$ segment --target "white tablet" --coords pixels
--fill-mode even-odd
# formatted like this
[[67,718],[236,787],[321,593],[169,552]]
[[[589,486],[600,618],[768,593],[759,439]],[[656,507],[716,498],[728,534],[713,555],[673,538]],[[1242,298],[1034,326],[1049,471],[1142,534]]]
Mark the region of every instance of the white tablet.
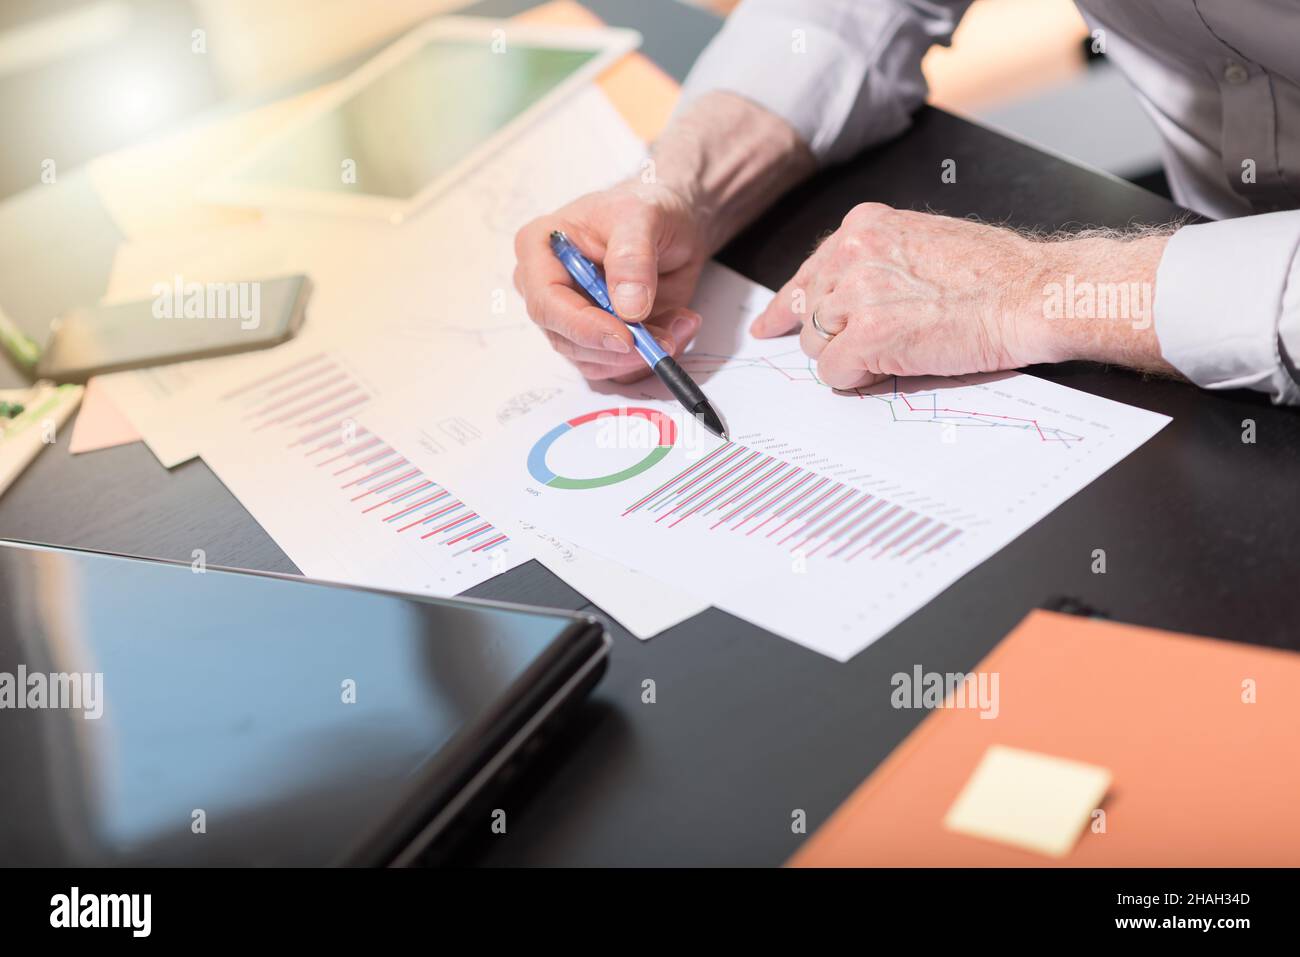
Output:
[[399,223],[470,169],[540,113],[640,44],[640,35],[633,30],[543,27],[490,19],[446,17],[433,20],[403,37],[349,76],[276,135],[260,144],[203,192],[206,199],[240,205],[381,216]]

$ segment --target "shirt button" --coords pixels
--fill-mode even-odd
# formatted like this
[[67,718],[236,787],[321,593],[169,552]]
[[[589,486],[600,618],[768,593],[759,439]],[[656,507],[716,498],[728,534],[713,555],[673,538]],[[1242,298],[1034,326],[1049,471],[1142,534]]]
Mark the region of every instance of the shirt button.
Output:
[[1236,85],[1246,82],[1249,78],[1248,70],[1241,64],[1236,62],[1229,62],[1223,72],[1223,77],[1226,82]]

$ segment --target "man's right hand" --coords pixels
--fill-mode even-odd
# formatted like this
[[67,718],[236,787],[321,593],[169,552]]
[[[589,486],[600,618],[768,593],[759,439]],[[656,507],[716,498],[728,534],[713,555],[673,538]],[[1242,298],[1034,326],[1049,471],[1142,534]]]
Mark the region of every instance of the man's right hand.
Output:
[[702,318],[687,308],[707,256],[691,204],[673,189],[660,185],[629,183],[582,197],[553,213],[530,222],[516,236],[515,286],[525,298],[529,315],[545,332],[555,350],[570,359],[586,378],[630,381],[650,373],[648,368],[634,349],[632,336],[625,323],[592,304],[574,285],[564,267],[550,250],[550,231],[560,229],[594,262],[603,265],[614,308],[625,321],[644,323],[667,353],[677,356],[698,331]]
[[668,353],[677,357],[699,330],[702,318],[688,308],[704,263],[731,237],[788,188],[813,170],[815,163],[807,148],[784,120],[739,96],[717,90],[702,96],[679,115],[653,145],[653,167],[658,178],[652,184],[633,179],[606,191],[589,194],[525,226],[516,237],[515,286],[524,297],[529,315],[546,333],[552,345],[590,379],[634,380],[649,373],[624,322],[592,304],[575,286],[549,246],[549,232],[562,229],[592,262],[603,266],[614,308],[623,320],[645,323]]

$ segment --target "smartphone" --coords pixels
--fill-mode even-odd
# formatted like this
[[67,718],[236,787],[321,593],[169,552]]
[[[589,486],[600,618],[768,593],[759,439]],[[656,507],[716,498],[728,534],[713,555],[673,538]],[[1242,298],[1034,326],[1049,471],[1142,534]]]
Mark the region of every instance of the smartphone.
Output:
[[184,282],[181,277],[155,285],[151,299],[75,310],[52,324],[52,335],[36,366],[36,377],[63,383],[81,383],[95,375],[244,352],[278,345],[295,336],[304,319],[312,285],[307,275],[234,282]]

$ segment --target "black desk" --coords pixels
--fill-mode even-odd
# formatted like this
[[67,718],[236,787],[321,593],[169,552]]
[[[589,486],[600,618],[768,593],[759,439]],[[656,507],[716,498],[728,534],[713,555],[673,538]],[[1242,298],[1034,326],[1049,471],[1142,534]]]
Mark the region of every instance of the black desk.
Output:
[[[1189,386],[1079,364],[1032,371],[1066,385],[1172,415],[1170,427],[852,661],[842,666],[713,609],[645,644],[616,631],[612,668],[573,730],[514,794],[505,836],[484,836],[469,857],[488,864],[779,864],[803,839],[791,831],[791,811],[803,808],[812,831],[924,716],[889,707],[890,676],[920,663],[927,671],[966,672],[1030,609],[1057,594],[1076,596],[1122,620],[1284,647],[1300,647],[1292,611],[1300,526],[1294,477],[1300,473],[1300,417],[1251,396],[1203,394]],[[941,112],[926,110],[900,140],[820,177],[784,201],[723,253],[723,261],[772,288],[790,276],[816,237],[836,226],[849,207],[862,199],[1042,228],[1166,221],[1177,211],[1165,202],[1128,184],[1079,168]],[[62,448],[48,450],[0,503],[0,535],[188,560],[193,548],[204,548],[211,563],[293,572],[294,566],[200,462],[167,473],[138,445],[72,458]],[[708,17],[678,5],[591,1],[609,22],[641,28],[647,52],[680,77],[716,25]],[[585,599],[533,562],[474,589],[470,594],[591,610]],[[1091,574],[1092,550],[1106,548],[1108,574]],[[958,183],[941,184],[940,163],[957,159]],[[502,1],[480,5],[483,12],[509,13],[528,4]],[[658,703],[641,703],[641,681],[655,679]],[[1257,443],[1240,441],[1245,418],[1257,422]]]

